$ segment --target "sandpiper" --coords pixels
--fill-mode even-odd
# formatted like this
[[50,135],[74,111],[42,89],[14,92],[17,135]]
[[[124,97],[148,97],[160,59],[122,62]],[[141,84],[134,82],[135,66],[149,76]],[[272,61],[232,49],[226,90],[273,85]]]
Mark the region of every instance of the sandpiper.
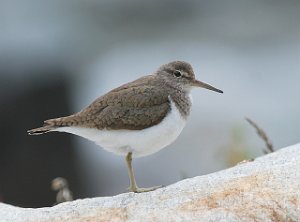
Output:
[[137,186],[132,166],[132,158],[144,156],[154,153],[160,150],[170,144],[178,137],[185,125],[191,110],[192,100],[190,92],[192,88],[200,87],[222,93],[222,91],[210,85],[195,79],[195,75],[191,65],[189,63],[181,61],[175,61],[161,66],[157,71],[150,75],[145,76],[117,88],[98,98],[87,107],[81,111],[72,115],[48,120],[44,121],[44,126],[27,131],[31,135],[37,135],[52,132],[66,132],[80,136],[92,141],[109,151],[126,157],[127,164],[130,180],[129,191],[138,192],[145,192],[157,189],[159,186],[147,188],[140,188]]

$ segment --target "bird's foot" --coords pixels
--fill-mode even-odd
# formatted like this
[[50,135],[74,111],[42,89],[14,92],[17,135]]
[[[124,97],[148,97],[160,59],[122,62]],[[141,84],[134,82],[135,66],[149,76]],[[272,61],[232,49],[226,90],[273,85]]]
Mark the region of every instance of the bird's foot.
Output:
[[129,192],[140,193],[153,191],[159,188],[160,188],[164,187],[161,185],[160,186],[156,186],[147,188],[140,188],[136,186],[132,187],[130,187],[127,189]]

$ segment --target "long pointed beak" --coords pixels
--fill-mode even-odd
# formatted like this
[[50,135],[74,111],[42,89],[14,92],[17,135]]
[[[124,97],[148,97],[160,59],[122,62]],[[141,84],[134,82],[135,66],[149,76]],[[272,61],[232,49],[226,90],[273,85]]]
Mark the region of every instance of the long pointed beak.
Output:
[[205,88],[219,93],[223,93],[223,91],[212,86],[206,83],[202,82],[198,80],[195,80],[193,84],[193,86],[198,87]]

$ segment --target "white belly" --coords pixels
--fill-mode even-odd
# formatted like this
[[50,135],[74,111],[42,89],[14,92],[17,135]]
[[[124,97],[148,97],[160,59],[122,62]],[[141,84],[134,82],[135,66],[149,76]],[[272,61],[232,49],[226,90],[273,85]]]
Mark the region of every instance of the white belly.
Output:
[[64,127],[58,128],[52,131],[66,132],[74,134],[83,137],[92,141],[99,145],[105,149],[111,152],[122,155],[126,155],[128,152],[132,152],[134,157],[138,157],[148,155],[158,151],[165,147],[171,143],[178,137],[185,125],[186,121],[181,115],[179,111],[173,101],[171,99],[171,110],[161,123],[157,125],[141,130],[102,130],[80,127]]

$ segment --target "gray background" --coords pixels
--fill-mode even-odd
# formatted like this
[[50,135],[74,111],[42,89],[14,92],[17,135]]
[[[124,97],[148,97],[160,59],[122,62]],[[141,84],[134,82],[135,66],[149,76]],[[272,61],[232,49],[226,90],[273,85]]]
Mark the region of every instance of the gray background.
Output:
[[[224,90],[223,95],[200,89],[193,91],[194,103],[193,110],[186,127],[178,139],[171,145],[154,155],[133,160],[139,186],[167,185],[184,178],[210,173],[230,166],[243,159],[262,155],[263,143],[244,119],[245,115],[256,121],[268,134],[274,145],[278,148],[299,142],[299,118],[300,104],[299,100],[300,62],[300,1],[259,0],[193,1],[168,0],[164,1],[110,0],[97,1],[61,0],[44,1],[36,0],[0,0],[0,74],[3,80],[0,86],[1,97],[8,101],[13,96],[32,89],[42,87],[52,81],[60,82],[64,80],[67,84],[66,91],[68,103],[56,104],[59,108],[67,105],[68,109],[44,115],[38,110],[30,113],[23,113],[21,108],[18,114],[23,119],[31,117],[31,121],[21,127],[22,132],[40,125],[44,119],[67,115],[80,110],[100,95],[121,84],[153,72],[162,64],[175,60],[185,60],[193,65],[197,78]],[[75,136],[61,135],[71,139],[71,147],[65,148],[55,139],[62,136],[57,134],[53,136],[44,135],[40,140],[43,145],[50,139],[57,151],[65,149],[74,153],[74,170],[76,174],[76,184],[70,184],[76,197],[101,196],[112,195],[124,192],[129,183],[124,158],[107,152],[88,141]],[[28,140],[32,141],[30,146],[35,147],[35,139],[24,137],[19,141],[22,145]],[[59,74],[53,74],[45,70],[64,70]],[[39,98],[33,103],[38,105],[43,98]],[[9,179],[0,177],[0,188],[2,182]],[[59,98],[55,93],[48,98]],[[17,190],[25,192],[20,184]],[[54,174],[59,176],[59,170]]]

